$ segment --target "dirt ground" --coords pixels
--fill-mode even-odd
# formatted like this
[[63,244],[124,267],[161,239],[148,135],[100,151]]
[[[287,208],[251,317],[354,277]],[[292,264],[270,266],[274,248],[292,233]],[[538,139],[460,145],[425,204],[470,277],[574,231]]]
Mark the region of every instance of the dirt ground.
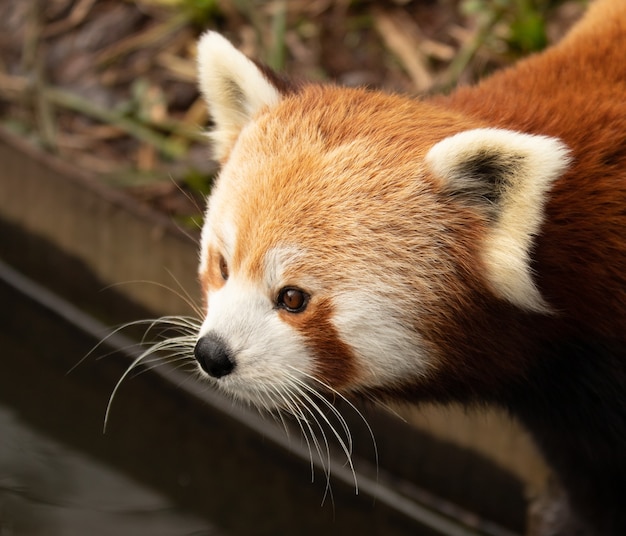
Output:
[[468,83],[558,39],[583,11],[585,2],[576,0],[138,0],[5,0],[0,5],[0,125],[28,137],[32,142],[132,193],[137,199],[173,216],[182,223],[195,224],[215,169],[200,131],[210,118],[195,86],[195,45],[198,35],[207,28],[220,30],[248,54],[295,77],[419,94],[448,90],[458,84]]

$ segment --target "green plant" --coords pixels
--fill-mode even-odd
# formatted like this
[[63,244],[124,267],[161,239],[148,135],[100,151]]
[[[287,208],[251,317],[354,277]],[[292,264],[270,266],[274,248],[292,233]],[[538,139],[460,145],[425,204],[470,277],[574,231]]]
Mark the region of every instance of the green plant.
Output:
[[463,0],[461,7],[465,14],[479,17],[479,27],[493,29],[497,24],[502,32],[501,39],[509,50],[517,55],[527,54],[543,49],[547,44],[546,12],[563,1],[561,0]]

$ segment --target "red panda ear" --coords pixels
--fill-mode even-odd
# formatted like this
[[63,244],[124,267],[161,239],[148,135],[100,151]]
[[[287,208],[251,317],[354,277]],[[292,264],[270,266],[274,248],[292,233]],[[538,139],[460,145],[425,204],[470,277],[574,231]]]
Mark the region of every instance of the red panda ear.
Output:
[[544,209],[552,183],[563,174],[569,163],[569,149],[559,139],[532,135],[500,129],[474,129],[447,138],[434,145],[427,154],[426,162],[432,172],[441,182],[444,192],[479,210],[489,218],[490,226],[484,245],[483,256],[489,281],[496,295],[524,309],[549,313],[550,309],[533,282],[530,264],[530,254],[534,237],[538,234],[544,219]]
[[280,83],[280,78],[269,69],[256,64],[239,51],[226,39],[216,32],[207,32],[201,38],[198,44],[198,64],[200,88],[207,102],[214,125],[209,135],[213,142],[214,157],[221,162],[226,159],[242,128],[263,108],[275,106],[281,99],[281,94],[286,91],[284,83]]

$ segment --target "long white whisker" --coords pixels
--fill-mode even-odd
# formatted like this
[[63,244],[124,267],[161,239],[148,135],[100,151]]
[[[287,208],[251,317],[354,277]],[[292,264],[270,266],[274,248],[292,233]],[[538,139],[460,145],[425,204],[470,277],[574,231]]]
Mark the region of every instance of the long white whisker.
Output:
[[[278,410],[276,411],[270,411],[268,412],[272,417],[277,424],[281,424],[286,436],[289,442],[291,440],[291,436],[288,424],[287,423],[284,414],[290,410],[286,407],[286,412]],[[286,403],[281,397],[281,405]]]
[[330,482],[331,474],[331,457],[330,444],[327,438],[324,428],[319,420],[318,415],[329,425],[331,429],[333,428],[312,399],[303,391],[298,383],[294,382],[295,378],[291,377],[290,389],[293,398],[300,408],[303,408],[310,416],[321,434],[324,444],[325,457],[322,455],[321,446],[307,418],[304,421],[310,432],[318,453],[321,465],[326,478],[325,492],[322,501],[323,505],[327,496],[331,497],[334,506],[334,501]]
[[[296,375],[300,375],[315,383],[320,385],[323,389],[336,396],[343,401],[352,409],[365,425],[371,438],[374,451],[374,456],[376,469],[378,470],[379,462],[379,456],[377,443],[372,429],[369,423],[361,411],[345,396],[329,385],[325,382],[313,376],[295,368],[289,365],[287,365]],[[314,389],[312,387],[301,380],[298,380],[308,387],[309,392],[315,393],[316,396],[325,401],[329,407],[333,405],[325,399]],[[347,424],[343,418],[342,419],[345,425],[346,434],[351,435],[347,429]],[[333,407],[335,410],[339,413],[337,409]]]
[[[297,378],[292,379],[301,386],[301,397],[308,402],[308,406],[317,413],[322,420],[328,426],[335,437],[340,447],[344,453],[354,479],[355,490],[358,495],[358,483],[355,470],[352,459],[352,447],[351,436],[345,421],[337,409],[332,406],[329,402],[322,397],[313,389]],[[346,444],[346,441],[333,425],[330,420],[312,398],[305,391],[313,394],[318,399],[323,401],[325,405],[331,409],[333,413],[344,425],[344,430],[346,431],[348,444]]]
[[148,326],[145,331],[141,341],[136,344],[139,346],[146,344],[145,340],[149,332],[157,326],[161,326],[164,328],[173,328],[177,329],[182,333],[193,335],[199,330],[200,322],[192,317],[178,316],[165,316],[160,318],[132,321],[121,325],[112,330],[100,339],[97,344],[74,365],[68,370],[68,374],[70,373],[92,355],[112,337],[124,330],[134,327],[144,325]]
[[[284,395],[289,398],[293,414],[301,425],[307,427],[312,441],[319,458],[327,482],[326,486],[329,487],[330,477],[330,447],[325,433],[314,413],[301,401],[300,397],[301,393],[297,386],[291,385],[284,391]],[[310,415],[319,429],[324,443],[326,455],[326,463],[322,450],[322,446],[309,420],[305,415],[304,411]],[[312,478],[314,478],[314,470],[312,467]],[[303,432],[306,440],[306,435],[303,428]],[[314,459],[311,456],[311,461]]]
[[167,268],[167,272],[174,281],[178,286],[180,290],[179,289],[178,296],[184,297],[184,301],[188,304],[198,317],[202,317],[203,313],[200,306],[196,303],[194,299],[190,294],[184,287],[177,277]]
[[[105,412],[104,423],[104,432],[106,430],[113,401],[122,383],[140,363],[148,365],[161,362],[189,361],[192,356],[196,335],[200,325],[199,321],[191,317],[181,316],[165,316],[160,318],[136,321],[127,323],[117,328],[100,341],[75,367],[90,355],[110,337],[124,329],[140,325],[147,326],[141,341],[137,344],[138,348],[148,346],[131,363],[119,379],[111,393]],[[161,332],[161,338],[167,330],[176,329],[180,335],[173,337],[168,337],[154,341],[147,341],[148,337],[157,327]],[[157,356],[151,360],[146,359],[151,356]]]
[[353,450],[353,443],[352,436],[347,423],[337,408],[329,401],[312,387],[300,379],[294,378],[294,381],[298,382],[302,389],[308,392],[323,403],[331,412],[339,422],[346,438],[347,444],[347,455],[351,455]]
[[[138,284],[143,284],[152,285],[161,288],[170,292],[186,303],[189,308],[201,317],[202,315],[200,308],[189,296],[187,292],[178,291],[167,285],[156,281],[136,279],[138,280],[130,280],[112,283],[104,287],[103,290],[114,288],[125,285]],[[180,283],[174,278],[174,279],[180,287]]]
[[148,355],[152,354],[152,349],[148,349],[143,353],[135,359],[132,362],[122,375],[116,384],[109,398],[105,412],[103,428],[103,433],[106,433],[106,431],[112,403],[122,383],[128,376],[133,369]]
[[190,363],[191,359],[187,352],[181,350],[177,352],[165,355],[155,357],[151,359],[145,359],[142,363],[142,368],[134,377],[163,365],[180,365]]
[[[279,406],[286,412],[293,416],[301,431],[303,437],[306,443],[309,454],[311,473],[311,481],[314,481],[315,472],[312,448],[311,443],[305,429],[304,425],[302,421],[304,417],[303,415],[298,416],[300,412],[296,403],[291,400],[283,391],[276,386],[270,386],[278,398]],[[288,426],[283,417],[283,411],[279,410],[276,412],[284,426],[287,436],[289,436]]]

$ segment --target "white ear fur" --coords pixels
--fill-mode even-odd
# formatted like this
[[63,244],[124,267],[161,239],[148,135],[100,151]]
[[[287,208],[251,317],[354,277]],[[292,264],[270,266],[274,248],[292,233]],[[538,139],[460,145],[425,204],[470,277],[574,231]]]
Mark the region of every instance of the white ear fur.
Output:
[[241,130],[263,107],[276,105],[281,99],[280,92],[265,76],[257,65],[234,47],[230,42],[218,33],[209,31],[201,37],[198,44],[198,63],[200,88],[207,102],[215,126],[210,135],[214,145],[215,158],[222,161],[226,158]]
[[569,149],[559,139],[492,128],[470,130],[447,138],[432,147],[425,158],[433,174],[444,182],[444,187],[450,194],[462,197],[474,204],[482,204],[492,220],[490,229],[484,245],[483,258],[487,268],[487,275],[495,294],[526,310],[547,313],[552,311],[533,282],[530,264],[534,236],[538,234],[544,219],[544,209],[552,183],[563,174],[569,163]]

